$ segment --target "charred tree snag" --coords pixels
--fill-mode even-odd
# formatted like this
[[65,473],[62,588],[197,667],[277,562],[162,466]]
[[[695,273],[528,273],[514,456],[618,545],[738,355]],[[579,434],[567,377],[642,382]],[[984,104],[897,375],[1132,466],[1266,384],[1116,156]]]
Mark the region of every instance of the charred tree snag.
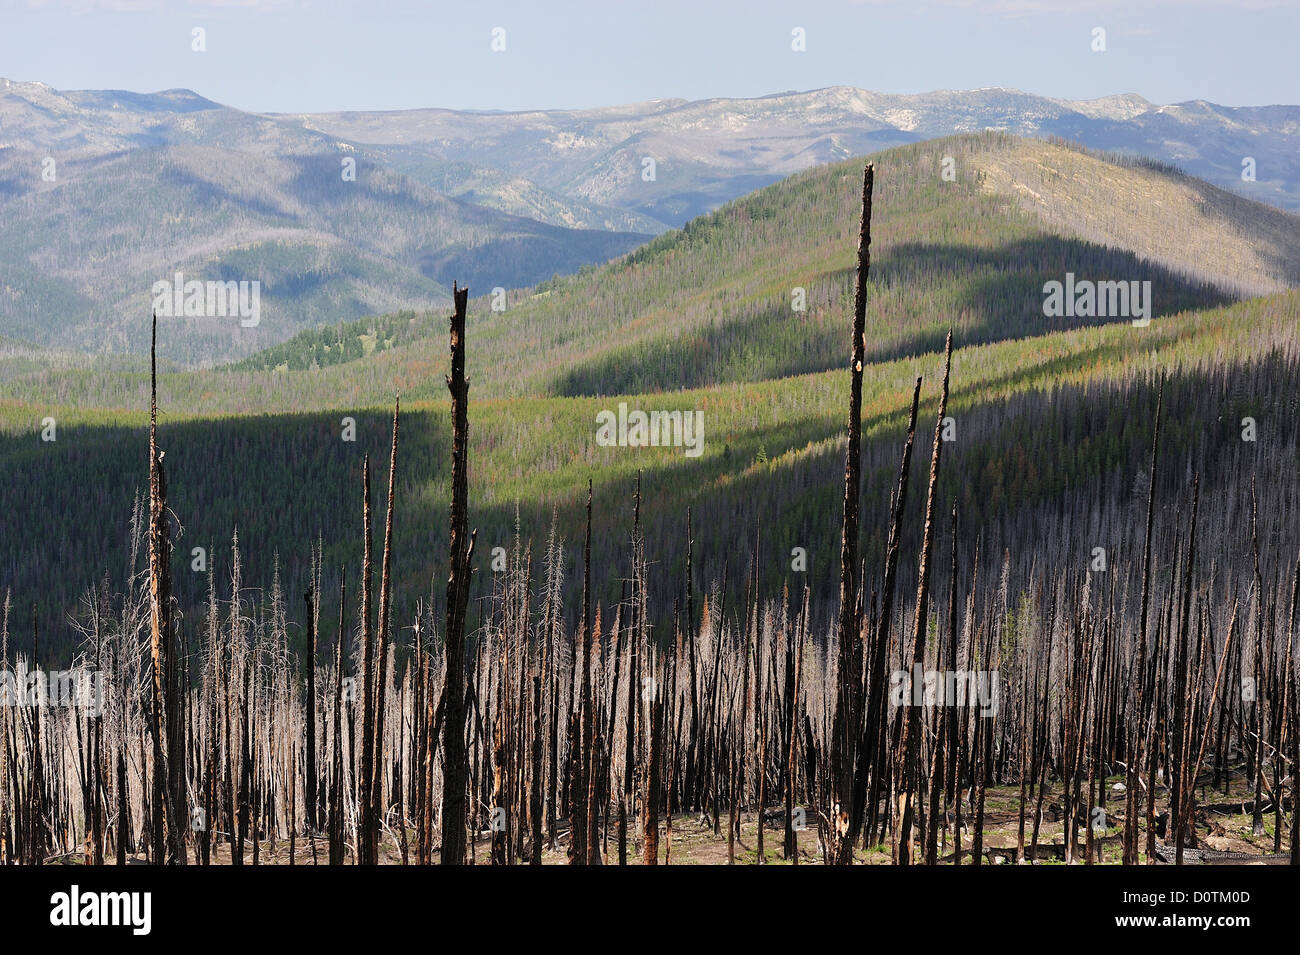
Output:
[[592,650],[590,576],[592,501],[592,483],[590,478],[586,506],[586,527],[584,543],[584,569],[582,599],[581,644],[582,660],[579,704],[580,736],[575,779],[574,808],[572,816],[570,861],[575,864],[591,864],[593,847],[588,847],[588,838],[591,834],[589,816],[593,808],[590,804],[590,775],[592,767],[592,743],[591,654]]
[[703,774],[697,760],[703,757],[703,749],[697,749],[697,740],[699,732],[699,704],[697,688],[696,623],[694,603],[692,509],[687,507],[686,589],[687,607],[687,618],[686,629],[691,708],[690,739],[687,755],[686,789],[690,795],[692,809],[700,808],[700,781]]
[[344,647],[346,593],[346,567],[340,569],[339,608],[339,620],[334,662],[335,666],[335,689],[334,694],[330,802],[328,826],[329,838],[329,865],[342,865],[344,860],[343,811],[343,784],[344,768],[342,743]]
[[366,865],[376,864],[377,856],[373,851],[370,807],[373,766],[375,759],[373,744],[374,708],[374,637],[372,627],[372,580],[373,576],[371,498],[369,458],[367,453],[363,463],[363,537],[364,541],[361,590],[362,656],[362,751],[357,798],[358,838],[359,863]]
[[[934,434],[915,610],[910,652],[903,658],[914,680],[920,675],[925,651],[926,615],[929,593],[930,560],[935,539],[934,512],[942,446],[942,432],[948,397],[952,350],[952,331],[948,332],[945,349],[945,368]],[[912,775],[920,738],[920,707],[907,705],[902,715],[899,753],[895,768],[897,836],[894,845],[894,863],[909,866],[912,861],[913,791],[915,787]]]
[[663,729],[664,707],[660,694],[656,693],[651,705],[649,733],[649,752],[646,772],[643,826],[643,864],[650,866],[658,865],[658,820],[660,809],[660,791],[659,780]]
[[[1266,664],[1261,659],[1265,652],[1263,633],[1263,620],[1266,613],[1260,566],[1260,549],[1258,529],[1258,508],[1255,479],[1252,475],[1251,490],[1251,530],[1256,604],[1255,621],[1255,659],[1256,681],[1258,686],[1267,687]],[[1254,704],[1253,757],[1251,764],[1253,771],[1254,802],[1252,812],[1252,834],[1261,838],[1266,832],[1263,821],[1263,794],[1265,747],[1264,734],[1264,701],[1257,699]],[[1192,535],[1194,541],[1194,518]]]
[[1196,536],[1199,499],[1199,474],[1193,480],[1190,524],[1188,534],[1188,549],[1185,568],[1175,674],[1175,727],[1171,765],[1171,787],[1170,820],[1176,845],[1176,864],[1182,863],[1185,836],[1183,808],[1188,796],[1185,790],[1185,747],[1187,743],[1188,687],[1189,673],[1188,646],[1194,568],[1196,553]]
[[629,812],[634,812],[634,777],[636,754],[638,699],[638,665],[640,650],[639,634],[641,582],[640,565],[642,549],[640,534],[641,475],[639,470],[633,501],[632,562],[632,604],[630,612],[628,682],[625,711],[624,755],[622,770],[623,785],[620,800],[620,865],[625,860],[625,818]]
[[802,607],[796,627],[795,637],[787,637],[787,651],[786,758],[785,770],[786,774],[785,802],[786,810],[785,831],[783,847],[785,858],[797,867],[799,860],[798,835],[794,825],[794,804],[796,797],[796,783],[798,772],[797,755],[799,698],[802,687],[802,663],[804,651],[804,639],[807,631],[810,606],[810,586],[804,585]]
[[[1287,732],[1290,743],[1292,812],[1290,832],[1289,861],[1291,865],[1300,865],[1300,734],[1300,728],[1297,724],[1297,713],[1300,708],[1300,703],[1297,699],[1298,686],[1294,660],[1294,642],[1297,606],[1300,601],[1300,551],[1298,551],[1294,573],[1288,621],[1288,637],[1285,672],[1287,683],[1287,706],[1283,718],[1287,723]],[[1279,803],[1282,797],[1280,791],[1278,797]]]
[[530,865],[541,865],[543,846],[543,790],[544,784],[542,764],[543,749],[541,676],[535,673],[532,677],[532,721],[531,766],[529,786],[529,814],[531,838],[531,850],[529,859]]
[[152,321],[150,430],[149,435],[149,516],[150,641],[152,672],[151,730],[153,743],[151,848],[155,864],[163,860],[165,851],[168,864],[185,864],[184,833],[180,819],[186,818],[181,738],[182,729],[176,714],[170,614],[170,546],[166,516],[166,480],[162,463],[163,455],[157,448],[157,373],[156,366],[157,322],[155,313]]
[[463,865],[466,845],[467,803],[469,776],[468,753],[465,740],[465,627],[474,539],[468,530],[467,448],[468,440],[468,382],[465,376],[465,327],[468,289],[453,285],[454,311],[450,319],[451,372],[446,378],[451,397],[453,433],[449,563],[446,609],[446,631],[444,637],[444,722],[443,726],[444,786],[442,805],[442,844],[440,860],[443,865]]
[[306,785],[304,793],[309,832],[315,832],[318,827],[317,804],[316,725],[315,657],[316,641],[315,617],[312,588],[308,588],[304,595],[308,630],[307,637],[307,661],[306,724],[305,733]]
[[869,799],[868,831],[874,831],[877,823],[876,812],[885,782],[884,777],[887,767],[882,741],[888,729],[885,701],[897,568],[919,403],[921,380],[918,376],[914,385],[908,428],[901,457],[897,486],[894,492],[890,531],[886,547],[881,606],[871,643],[866,717],[862,722],[858,744],[863,756],[858,763],[855,781],[856,813],[850,824],[854,840],[863,819],[863,800],[867,793],[869,776],[871,791]]
[[[946,779],[945,755],[954,735],[950,733],[951,716],[956,714],[950,700],[948,705],[936,716],[935,735],[930,771],[930,787],[929,814],[925,846],[925,864],[932,865],[937,863],[939,829],[947,826],[940,826],[940,799]],[[947,665],[953,669],[956,665],[956,611],[958,559],[957,548],[958,516],[955,502],[951,514],[951,528],[952,548],[948,598],[950,650]],[[937,656],[942,662],[943,656],[941,643]],[[944,668],[941,664],[938,668],[941,673]]]
[[[1150,592],[1150,569],[1156,473],[1158,457],[1163,394],[1163,378],[1159,386],[1152,447],[1151,468],[1144,548],[1141,605],[1138,632],[1138,650],[1134,671],[1137,680],[1138,700],[1126,745],[1126,809],[1123,847],[1123,865],[1138,864],[1138,795],[1142,745],[1149,701],[1146,682],[1148,642],[1147,637],[1147,626]],[[1153,798],[1154,793],[1148,793],[1148,799]]]
[[491,812],[489,822],[490,834],[490,861],[493,866],[507,865],[507,845],[508,835],[506,822],[508,810],[505,804],[506,772],[505,736],[509,729],[505,726],[505,707],[498,704],[494,722],[492,752],[492,781]]
[[[31,733],[31,767],[32,777],[28,784],[29,797],[27,826],[20,854],[29,865],[42,865],[50,839],[47,824],[46,783],[42,752],[42,710],[45,704],[44,698],[38,694],[33,710]],[[40,649],[38,615],[37,608],[33,607],[33,645],[32,664],[33,670],[39,669]],[[155,793],[160,775],[155,767]],[[161,848],[152,848],[153,853],[161,852]]]
[[393,419],[384,544],[381,562],[381,580],[376,638],[378,642],[375,699],[373,752],[375,756],[373,766],[373,777],[370,788],[369,825],[373,840],[370,845],[372,864],[378,862],[378,846],[381,821],[384,813],[383,791],[384,767],[383,751],[388,660],[388,634],[390,618],[391,558],[394,529],[394,508],[400,402],[400,397],[395,403]]
[[874,166],[868,163],[864,170],[850,362],[850,392],[845,463],[840,572],[838,637],[839,641],[835,715],[831,751],[836,803],[832,810],[834,862],[851,865],[854,833],[852,828],[855,762],[857,751],[858,728],[861,720],[860,675],[862,652],[858,613],[858,549],[861,457],[861,409],[865,346],[866,289],[870,264],[870,231]]

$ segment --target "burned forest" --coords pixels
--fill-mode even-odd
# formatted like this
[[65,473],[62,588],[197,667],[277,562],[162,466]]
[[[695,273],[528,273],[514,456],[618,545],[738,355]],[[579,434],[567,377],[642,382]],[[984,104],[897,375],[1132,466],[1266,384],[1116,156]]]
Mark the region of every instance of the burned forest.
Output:
[[[393,392],[382,452],[349,465],[333,541],[304,521],[297,539],[279,541],[269,580],[249,582],[238,521],[195,576],[178,482],[190,429],[170,426],[158,387],[158,315],[153,316],[147,458],[139,458],[124,566],[110,566],[54,624],[71,621],[76,639],[51,650],[40,611],[8,598],[0,632],[0,749],[0,866],[222,866],[823,864],[828,865],[1300,865],[1300,742],[1297,625],[1300,567],[1295,299],[1231,366],[1175,352],[1107,378],[1067,377],[1041,391],[980,395],[990,345],[956,321],[881,381],[873,327],[873,196],[900,167],[857,163],[834,183],[856,216],[856,264],[836,335],[844,355],[827,374],[834,416],[817,518],[839,533],[809,574],[804,543],[767,511],[667,493],[690,473],[631,466],[598,491],[589,475],[559,492],[565,505],[504,507],[506,533],[480,533],[473,416],[476,333],[466,287],[454,287],[444,392],[432,406],[450,437],[436,449]],[[404,476],[422,458],[445,490],[446,508],[420,509]],[[1074,364],[1083,369],[1137,328],[1122,322]],[[888,247],[883,268],[906,276],[906,248]],[[1259,421],[1271,443],[1257,453],[1241,434]],[[1014,484],[1024,509],[994,506]],[[746,476],[774,467],[762,447]]]

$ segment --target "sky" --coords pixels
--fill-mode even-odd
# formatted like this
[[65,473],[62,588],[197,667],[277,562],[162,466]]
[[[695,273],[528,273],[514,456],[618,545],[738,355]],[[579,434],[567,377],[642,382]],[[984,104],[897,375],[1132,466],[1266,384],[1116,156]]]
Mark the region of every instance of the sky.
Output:
[[[1300,0],[909,0],[804,0],[800,2],[576,0],[572,2],[465,0],[0,0],[0,77],[40,81],[59,89],[122,89],[143,92],[185,87],[224,104],[263,113],[428,107],[471,109],[581,108],[671,98],[745,97],[843,84],[892,94],[1002,86],[1072,100],[1135,92],[1158,104],[1201,99],[1232,106],[1300,103]],[[1099,29],[1104,31],[1104,50],[1095,50]]]

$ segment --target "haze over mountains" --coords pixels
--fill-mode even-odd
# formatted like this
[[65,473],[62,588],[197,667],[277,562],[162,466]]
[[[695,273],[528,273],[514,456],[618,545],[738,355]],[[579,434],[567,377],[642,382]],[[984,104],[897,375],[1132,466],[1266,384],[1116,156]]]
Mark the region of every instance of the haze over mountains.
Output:
[[[390,155],[471,161],[513,173],[567,196],[634,209],[675,227],[724,201],[807,167],[898,145],[958,133],[995,130],[1037,137],[1059,136],[1091,147],[1160,159],[1225,188],[1241,189],[1241,158],[1253,155],[1262,169],[1249,195],[1290,208],[1300,208],[1300,107],[1230,108],[1200,101],[1162,107],[1133,94],[1088,101],[1059,100],[1001,88],[892,96],[843,86],[804,92],[787,92],[754,99],[663,100],[599,109],[513,113],[477,113],[435,109],[289,116],[308,129],[387,149]],[[642,157],[656,158],[657,176],[653,189],[638,176]]]
[[[201,364],[242,357],[321,323],[442,303],[454,278],[480,293],[495,287],[518,288],[621,255],[656,234],[794,172],[883,148],[955,133],[993,129],[1037,137],[1059,136],[1096,148],[1161,159],[1219,186],[1286,209],[1300,209],[1300,107],[1230,108],[1198,101],[1161,107],[1131,95],[1075,103],[999,89],[897,96],[840,87],[751,99],[669,100],[589,110],[487,113],[440,110],[269,115],[242,112],[183,90],[144,94],[116,91],[56,91],[42,84],[0,80],[0,336],[75,351],[138,351],[145,345],[151,283],[182,271],[188,277],[261,281],[263,319],[256,329],[212,318],[192,322],[177,360]],[[1114,223],[1080,228],[1099,242],[1125,222],[1123,209],[1103,211]],[[1279,288],[1278,280],[1243,273],[1243,289]],[[1256,161],[1257,182],[1240,179],[1245,156]],[[345,160],[355,160],[355,180],[344,179]],[[1008,187],[1029,170],[1008,170]]]

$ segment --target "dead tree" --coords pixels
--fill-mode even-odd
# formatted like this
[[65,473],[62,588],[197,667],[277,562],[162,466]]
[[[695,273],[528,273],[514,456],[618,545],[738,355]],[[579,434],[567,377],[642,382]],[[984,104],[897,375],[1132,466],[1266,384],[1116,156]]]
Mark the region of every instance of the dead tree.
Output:
[[[952,350],[952,331],[948,332],[945,350],[945,368],[934,434],[917,589],[917,594],[910,653],[904,659],[913,680],[919,676],[925,652],[926,614],[929,591],[930,560],[935,536],[934,513],[937,483],[943,442],[942,435],[948,397]],[[913,750],[919,748],[920,724],[920,709],[914,705],[905,706],[902,722],[899,752],[895,772],[895,784],[897,788],[897,834],[894,844],[894,863],[908,866],[912,862],[913,789],[912,773],[915,756]]]
[[374,748],[374,638],[372,628],[372,569],[371,498],[369,457],[368,453],[363,460],[363,550],[361,592],[362,656],[361,666],[362,686],[362,752],[357,794],[358,840],[358,861],[364,865],[377,864],[377,851],[372,843],[377,835],[372,829],[371,804],[371,788],[373,780]]
[[837,803],[832,812],[834,861],[838,864],[852,863],[854,773],[861,705],[859,690],[862,652],[857,612],[858,596],[858,552],[861,455],[861,409],[865,346],[866,287],[870,263],[870,228],[874,164],[867,164],[864,171],[853,323],[850,354],[850,394],[845,465],[840,569],[837,690],[831,757]]
[[450,319],[451,371],[446,380],[451,396],[453,434],[449,556],[450,570],[447,585],[443,699],[444,722],[442,744],[444,763],[441,865],[463,865],[466,845],[467,801],[469,767],[465,736],[465,627],[474,539],[468,530],[467,448],[468,442],[468,382],[465,375],[465,326],[468,289],[453,285],[454,311]]
[[[1156,474],[1158,458],[1163,392],[1163,378],[1159,386],[1153,437],[1148,503],[1144,545],[1141,604],[1138,632],[1138,647],[1135,667],[1138,695],[1126,748],[1126,813],[1123,846],[1123,864],[1128,865],[1138,864],[1138,793],[1141,756],[1147,712],[1150,703],[1146,682],[1148,638],[1147,625],[1150,594],[1150,570]],[[1154,793],[1148,793],[1148,799],[1153,799]]]
[[388,636],[391,596],[391,558],[394,530],[394,511],[400,401],[400,397],[395,403],[393,419],[384,544],[381,562],[381,580],[376,638],[378,643],[376,675],[373,752],[375,756],[372,768],[373,777],[370,785],[369,826],[373,840],[370,846],[372,863],[377,863],[380,826],[384,809],[383,794],[384,766],[383,751],[388,662]]
[[340,570],[339,619],[335,656],[335,680],[330,799],[328,827],[329,833],[329,865],[342,865],[344,860],[343,809],[343,790],[344,768],[342,743],[344,647],[346,590],[346,567]]
[[586,526],[584,548],[584,572],[582,597],[581,646],[582,658],[580,696],[578,715],[580,722],[580,736],[576,758],[576,775],[574,779],[574,800],[571,823],[570,862],[574,864],[589,864],[592,860],[587,842],[590,834],[589,815],[594,809],[589,803],[593,719],[590,688],[591,678],[591,651],[592,647],[590,597],[591,524],[592,514],[592,483],[589,479],[586,507]]
[[304,594],[307,624],[307,680],[305,716],[306,720],[305,733],[305,785],[304,795],[309,831],[315,831],[318,826],[317,806],[316,725],[315,653],[316,647],[316,622],[313,600],[313,591],[310,586]]
[[663,716],[664,704],[660,694],[656,693],[651,706],[649,752],[646,770],[643,824],[643,865],[658,865],[658,820],[660,809],[660,791],[659,780],[663,730]]
[[157,447],[157,373],[156,368],[157,322],[156,313],[153,317],[151,348],[151,392],[149,446],[149,516],[150,643],[152,671],[151,730],[153,743],[151,849],[155,863],[162,859],[165,850],[168,864],[185,865],[184,830],[181,820],[186,819],[182,729],[175,706],[176,694],[170,612],[170,545],[166,515],[166,482],[162,454]]

